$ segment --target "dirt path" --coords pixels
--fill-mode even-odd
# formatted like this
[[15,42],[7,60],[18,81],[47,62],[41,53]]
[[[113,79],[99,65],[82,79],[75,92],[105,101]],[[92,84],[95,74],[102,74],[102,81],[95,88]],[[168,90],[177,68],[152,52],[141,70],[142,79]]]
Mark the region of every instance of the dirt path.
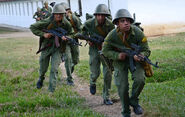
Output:
[[[95,111],[103,114],[108,117],[122,117],[121,112],[121,105],[120,101],[118,101],[114,102],[114,104],[110,106],[107,106],[103,104],[103,100],[101,96],[97,95],[91,95],[89,91],[89,85],[88,83],[81,80],[81,78],[80,78],[73,73],[73,76],[75,85],[73,89],[75,91],[82,97],[85,98],[86,102],[85,102],[87,106]],[[62,70],[63,77],[66,77],[66,74],[64,65],[63,62],[60,66],[60,67]],[[131,117],[145,117],[145,112],[143,115],[137,116],[132,112],[131,115]]]

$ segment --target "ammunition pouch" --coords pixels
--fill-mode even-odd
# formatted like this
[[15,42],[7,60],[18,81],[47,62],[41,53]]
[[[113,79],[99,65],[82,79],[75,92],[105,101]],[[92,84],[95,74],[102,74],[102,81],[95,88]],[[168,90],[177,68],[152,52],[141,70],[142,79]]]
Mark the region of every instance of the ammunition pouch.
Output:
[[145,72],[145,76],[148,77],[152,77],[154,73],[152,67],[149,63],[145,62],[142,62],[142,66],[143,66]]

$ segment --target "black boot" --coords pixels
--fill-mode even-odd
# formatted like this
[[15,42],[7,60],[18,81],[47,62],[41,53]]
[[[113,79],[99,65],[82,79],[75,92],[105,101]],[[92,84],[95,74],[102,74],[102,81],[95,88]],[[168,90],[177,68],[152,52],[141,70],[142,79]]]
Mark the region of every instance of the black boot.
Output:
[[137,105],[130,105],[133,107],[133,111],[134,111],[136,115],[140,115],[143,114],[143,110],[141,106],[139,104]]
[[109,99],[104,99],[104,104],[109,105],[113,105],[113,102]]
[[37,82],[37,89],[41,89],[43,85],[43,82],[44,78],[42,79],[43,78],[39,78],[39,80]]
[[90,85],[90,93],[93,95],[95,95],[96,91],[96,84],[92,84],[94,85]]
[[74,86],[74,82],[71,80],[67,80],[67,85],[72,86]]

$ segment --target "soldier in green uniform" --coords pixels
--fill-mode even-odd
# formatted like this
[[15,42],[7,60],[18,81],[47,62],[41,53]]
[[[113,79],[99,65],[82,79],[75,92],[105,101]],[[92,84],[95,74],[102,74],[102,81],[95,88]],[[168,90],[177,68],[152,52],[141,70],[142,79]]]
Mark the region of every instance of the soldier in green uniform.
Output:
[[44,6],[41,10],[43,17],[43,19],[45,19],[49,17],[50,15],[51,17],[52,9],[52,8],[48,6],[48,2],[46,0],[44,3]]
[[36,12],[34,13],[33,18],[34,19],[36,19],[36,21],[40,21],[41,19],[42,14],[41,11],[40,7],[38,7]]
[[[109,98],[109,91],[111,87],[112,75],[110,71],[103,60],[100,57],[99,51],[101,50],[101,46],[91,42],[89,42],[89,57],[90,73],[90,92],[93,96],[96,92],[96,81],[100,74],[101,70],[100,67],[102,62],[103,68],[103,75],[104,81],[103,94],[104,104],[108,105],[112,105],[113,103]],[[108,19],[107,16],[110,15],[109,11],[106,5],[104,4],[100,4],[96,7],[94,15],[96,17],[91,18],[84,23],[82,27],[82,32],[84,35],[88,35],[92,36],[93,34],[94,33],[99,35],[105,38],[109,32],[113,29],[114,29],[114,25],[112,24],[111,20]]]
[[47,71],[49,64],[50,61],[51,65],[49,80],[49,86],[48,90],[52,93],[55,89],[56,85],[56,81],[58,73],[58,68],[61,61],[61,55],[65,50],[66,41],[66,37],[63,36],[59,41],[60,46],[58,47],[56,46],[55,37],[53,37],[51,33],[45,33],[44,34],[43,29],[47,29],[47,30],[51,29],[55,29],[59,27],[60,27],[66,30],[70,34],[72,34],[72,27],[64,15],[66,12],[62,5],[59,4],[55,5],[55,6],[51,17],[36,23],[31,25],[30,28],[33,33],[34,34],[43,38],[42,47],[43,48],[45,48],[48,44],[52,45],[42,51],[41,52],[40,60],[39,61],[40,65],[39,74],[39,79],[37,83],[37,87],[38,89],[42,88],[43,84],[43,80],[45,79],[45,74]]
[[[145,83],[145,76],[143,67],[140,62],[142,60],[139,58],[143,56],[143,55],[148,57],[150,55],[150,51],[148,45],[147,40],[145,36],[141,30],[137,27],[131,24],[134,22],[134,21],[132,17],[129,12],[125,9],[121,9],[119,10],[118,10],[113,21],[114,24],[117,25],[117,28],[111,31],[107,36],[105,40],[104,45],[102,50],[104,55],[109,58],[113,60],[114,72],[115,83],[118,89],[118,93],[120,97],[122,106],[122,113],[123,117],[130,117],[130,110],[129,106],[132,106],[135,113],[138,115],[143,113],[143,108],[139,105],[139,101],[138,97],[144,87]],[[128,71],[130,70],[129,61],[126,53],[122,52],[119,52],[118,49],[120,47],[130,48],[131,43],[141,46],[142,50],[140,56],[139,54],[140,57],[139,57],[135,55],[134,58],[136,69],[134,72],[131,72],[132,77],[133,81],[132,90],[131,96],[129,98],[129,94]]]
[[[77,45],[73,45],[69,43],[69,45],[68,43],[66,47],[65,58],[65,66],[67,77],[67,84],[70,85],[74,85],[73,79],[72,78],[72,74],[74,70],[75,64],[76,66],[79,61],[79,46]],[[68,4],[64,2],[62,2],[61,5],[63,5],[66,11],[66,17],[71,24],[73,28],[74,33],[72,34],[76,34],[76,33],[81,31],[80,27],[81,25],[81,21],[79,17],[78,17],[73,13],[72,12]],[[77,37],[75,40],[78,42],[78,41]]]

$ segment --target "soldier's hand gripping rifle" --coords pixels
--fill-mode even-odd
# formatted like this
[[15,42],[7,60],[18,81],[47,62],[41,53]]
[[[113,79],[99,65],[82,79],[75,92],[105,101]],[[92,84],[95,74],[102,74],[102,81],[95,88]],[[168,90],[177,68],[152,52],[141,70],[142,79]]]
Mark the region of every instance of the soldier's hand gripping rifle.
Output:
[[67,40],[68,41],[72,44],[74,45],[83,46],[81,44],[75,41],[76,40],[66,36],[67,32],[67,31],[62,28],[55,28],[57,29],[43,30],[43,31],[47,33],[51,33],[54,37],[55,35],[55,43],[56,47],[59,47],[60,46],[59,41],[58,39],[63,37],[64,36]]
[[101,36],[97,34],[95,34],[95,33],[90,36],[84,35],[80,33],[77,33],[75,36],[75,37],[80,39],[83,40],[89,41],[97,45],[101,46],[104,41],[104,38]]
[[134,63],[134,56],[137,55],[141,61],[141,62],[145,62],[157,68],[159,67],[158,64],[158,62],[155,63],[155,64],[151,62],[151,60],[147,57],[142,55],[142,57],[140,53],[141,51],[141,47],[137,45],[132,43],[131,46],[132,49],[127,48],[123,47],[125,48],[121,47],[117,47],[117,45],[112,44],[114,43],[109,43],[113,46],[117,48],[116,49],[117,51],[126,53],[126,54],[129,58],[129,63],[131,72],[134,72],[136,69],[136,67]]
[[[57,28],[55,29],[49,29],[51,30],[44,29],[43,32],[50,33],[55,37],[55,46],[58,48],[60,46],[59,39],[63,37],[64,36],[67,40],[68,41],[72,44],[74,45],[83,46],[74,40],[76,39],[73,39],[66,36],[67,33],[68,32],[61,28]],[[49,44],[45,47],[41,48],[42,43],[43,39],[44,38],[40,38],[39,45],[39,50],[35,53],[37,54],[42,51],[51,46],[51,44]]]

